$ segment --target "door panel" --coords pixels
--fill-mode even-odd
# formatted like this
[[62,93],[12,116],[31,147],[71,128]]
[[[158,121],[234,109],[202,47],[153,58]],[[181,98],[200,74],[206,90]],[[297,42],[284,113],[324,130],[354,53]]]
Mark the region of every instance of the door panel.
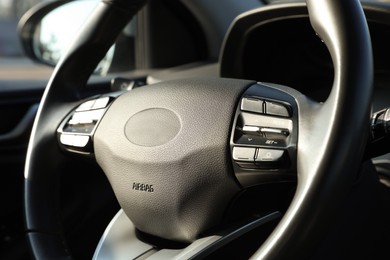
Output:
[[26,243],[24,237],[24,227],[22,218],[23,188],[23,172],[28,140],[31,129],[45,85],[46,86],[47,80],[26,80],[9,79],[5,80],[0,80],[0,208],[0,259],[24,259],[29,257]]

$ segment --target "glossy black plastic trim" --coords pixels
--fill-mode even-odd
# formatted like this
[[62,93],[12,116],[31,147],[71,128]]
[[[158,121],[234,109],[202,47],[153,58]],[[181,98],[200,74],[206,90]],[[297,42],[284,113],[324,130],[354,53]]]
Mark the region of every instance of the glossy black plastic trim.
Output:
[[[310,21],[305,1],[298,2],[272,4],[262,8],[255,9],[240,15],[234,20],[225,38],[221,49],[220,62],[220,74],[222,77],[241,78],[245,78],[242,54],[245,53],[244,46],[246,46],[248,41],[248,36],[260,27],[283,20],[302,19],[306,19],[309,24]],[[363,8],[368,24],[375,23],[379,24],[390,25],[390,3],[382,2],[362,1]]]

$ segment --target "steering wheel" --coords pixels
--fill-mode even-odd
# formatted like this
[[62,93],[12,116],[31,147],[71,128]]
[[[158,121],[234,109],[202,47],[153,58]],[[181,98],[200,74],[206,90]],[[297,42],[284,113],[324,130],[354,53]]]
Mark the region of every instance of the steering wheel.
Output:
[[357,175],[368,132],[372,88],[373,68],[370,37],[360,2],[351,0],[306,0],[312,26],[329,49],[335,68],[334,84],[330,95],[324,103],[315,102],[293,89],[278,85],[231,79],[193,79],[164,82],[123,93],[109,94],[85,101],[86,83],[96,66],[124,27],[146,1],[142,0],[103,0],[87,22],[72,46],[56,67],[43,96],[30,138],[25,171],[25,217],[28,240],[34,255],[37,259],[71,257],[64,241],[55,193],[56,173],[65,158],[63,150],[81,156],[92,153],[106,175],[126,216],[139,231],[165,239],[189,243],[196,241],[199,236],[219,223],[232,200],[246,188],[271,181],[297,178],[297,188],[291,204],[279,223],[255,254],[255,258],[297,258],[310,254],[328,228]]

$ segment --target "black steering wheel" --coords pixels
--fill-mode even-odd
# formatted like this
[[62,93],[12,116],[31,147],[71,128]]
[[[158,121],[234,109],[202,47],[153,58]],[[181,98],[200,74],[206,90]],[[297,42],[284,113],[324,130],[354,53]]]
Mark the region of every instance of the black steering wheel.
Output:
[[[165,82],[114,95],[108,94],[80,104],[86,90],[86,83],[96,66],[124,27],[146,1],[142,0],[102,0],[67,53],[58,64],[45,91],[34,125],[29,145],[25,173],[25,217],[28,239],[34,256],[39,259],[70,257],[64,241],[56,198],[56,172],[65,159],[62,149],[80,155],[92,153],[107,176],[123,210],[137,229],[157,237],[182,242],[193,242],[205,231],[218,224],[231,201],[246,188],[272,180],[291,178],[291,172],[297,177],[297,188],[290,206],[277,226],[255,254],[256,258],[289,259],[307,256],[320,240],[356,177],[364,150],[364,141],[368,134],[372,87],[373,67],[370,38],[364,14],[359,2],[354,0],[306,0],[312,26],[329,49],[335,69],[334,84],[330,95],[325,103],[317,103],[288,87],[231,79],[193,79]],[[248,136],[255,136],[255,143]]]

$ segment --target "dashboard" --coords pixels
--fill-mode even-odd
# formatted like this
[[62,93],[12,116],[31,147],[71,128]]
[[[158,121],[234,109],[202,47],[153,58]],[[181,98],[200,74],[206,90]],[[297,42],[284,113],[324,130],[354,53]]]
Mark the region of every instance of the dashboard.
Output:
[[[243,14],[236,19],[229,31],[224,43],[220,63],[220,74],[224,77],[248,79],[264,82],[270,82],[288,86],[298,90],[309,97],[317,101],[325,101],[331,91],[334,75],[331,57],[325,45],[311,27],[305,3],[286,3],[255,10]],[[364,3],[364,9],[369,25],[372,42],[374,61],[374,91],[373,110],[376,111],[390,105],[390,3]]]

